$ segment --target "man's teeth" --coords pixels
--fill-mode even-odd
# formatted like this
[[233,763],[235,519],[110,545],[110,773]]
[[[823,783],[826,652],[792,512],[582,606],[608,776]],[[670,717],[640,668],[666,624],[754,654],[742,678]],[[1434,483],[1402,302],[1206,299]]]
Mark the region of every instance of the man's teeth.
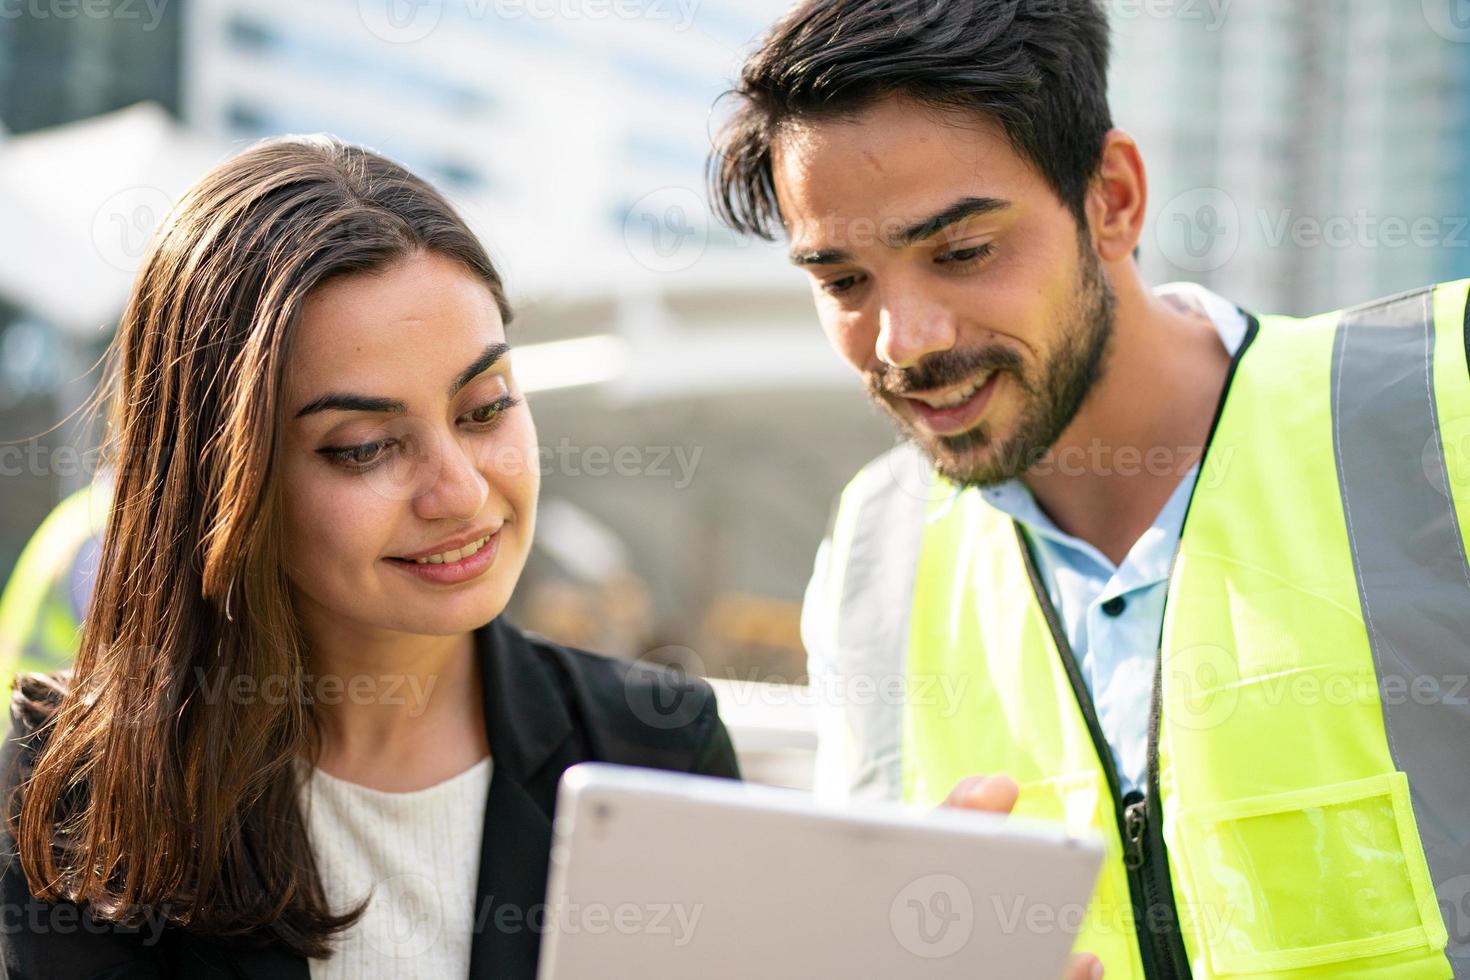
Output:
[[429,563],[433,564],[450,563],[458,561],[475,553],[488,542],[491,536],[487,535],[458,549],[452,550],[429,556],[425,558],[410,559],[416,563],[421,564]]
[[941,396],[914,396],[932,408],[939,409],[957,407],[970,399],[989,379],[991,375],[987,373],[965,387]]

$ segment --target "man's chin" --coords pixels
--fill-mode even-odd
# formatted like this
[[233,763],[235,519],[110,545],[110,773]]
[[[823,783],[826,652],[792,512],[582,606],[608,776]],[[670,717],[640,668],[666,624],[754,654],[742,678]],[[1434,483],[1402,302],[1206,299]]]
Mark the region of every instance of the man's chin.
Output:
[[941,438],[931,436],[921,437],[911,434],[911,440],[926,456],[937,473],[950,482],[964,486],[981,487],[992,486],[1006,482],[1019,474],[1020,470],[1010,465],[994,444],[980,434],[978,439],[973,433],[965,436]]
[[920,450],[938,474],[950,482],[967,487],[986,487],[1004,483],[1020,475],[1026,468],[1019,456],[1020,452],[1011,440],[997,440],[992,420],[988,419],[977,423],[972,429],[956,435],[942,436],[926,430],[920,422],[885,402],[879,403],[895,423],[901,437]]

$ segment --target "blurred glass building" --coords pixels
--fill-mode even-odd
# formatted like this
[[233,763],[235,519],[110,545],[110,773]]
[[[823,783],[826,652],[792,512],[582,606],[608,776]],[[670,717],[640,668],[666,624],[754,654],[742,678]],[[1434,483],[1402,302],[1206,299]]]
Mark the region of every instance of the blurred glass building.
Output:
[[1112,88],[1116,122],[1139,138],[1151,177],[1151,229],[1143,244],[1143,265],[1151,279],[1192,278],[1257,311],[1301,314],[1337,308],[1436,281],[1470,276],[1470,64],[1470,4],[1451,0],[1112,0],[1116,49]]
[[80,120],[142,101],[153,101],[177,111],[180,92],[179,75],[181,4],[167,0],[111,0],[106,4],[9,3],[0,9],[0,117],[9,133],[19,133]]

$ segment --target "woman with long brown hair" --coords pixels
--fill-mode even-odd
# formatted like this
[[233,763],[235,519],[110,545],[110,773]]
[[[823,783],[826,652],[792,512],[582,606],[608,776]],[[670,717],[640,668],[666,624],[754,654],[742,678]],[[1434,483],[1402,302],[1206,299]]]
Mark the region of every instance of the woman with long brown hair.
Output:
[[379,155],[326,138],[288,138],[259,144],[213,170],[182,199],[152,244],[113,342],[106,451],[115,497],[77,659],[68,673],[19,677],[2,763],[7,799],[0,950],[9,977],[532,977],[538,952],[555,785],[568,765],[593,759],[737,777],[734,756],[708,686],[522,635],[500,617],[526,561],[534,526],[539,475],[535,430],[514,376],[504,328],[511,315],[500,277],[475,236],[430,186]]

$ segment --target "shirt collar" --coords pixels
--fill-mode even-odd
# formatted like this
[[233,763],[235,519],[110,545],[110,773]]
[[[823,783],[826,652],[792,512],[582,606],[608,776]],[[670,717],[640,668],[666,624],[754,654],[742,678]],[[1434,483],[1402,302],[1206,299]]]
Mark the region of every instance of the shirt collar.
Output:
[[[1184,518],[1199,472],[1197,463],[1181,480],[1152,524],[1136,541],[1120,566],[1116,566],[1093,545],[1061,530],[1041,508],[1028,488],[1018,478],[980,490],[987,503],[1016,520],[1034,538],[1041,538],[1058,548],[1086,558],[1116,577],[1120,592],[1168,579]],[[1227,352],[1235,356],[1248,329],[1248,320],[1240,309],[1207,288],[1191,282],[1173,282],[1159,286],[1153,291],[1158,295],[1173,294],[1192,301],[1210,317]]]

